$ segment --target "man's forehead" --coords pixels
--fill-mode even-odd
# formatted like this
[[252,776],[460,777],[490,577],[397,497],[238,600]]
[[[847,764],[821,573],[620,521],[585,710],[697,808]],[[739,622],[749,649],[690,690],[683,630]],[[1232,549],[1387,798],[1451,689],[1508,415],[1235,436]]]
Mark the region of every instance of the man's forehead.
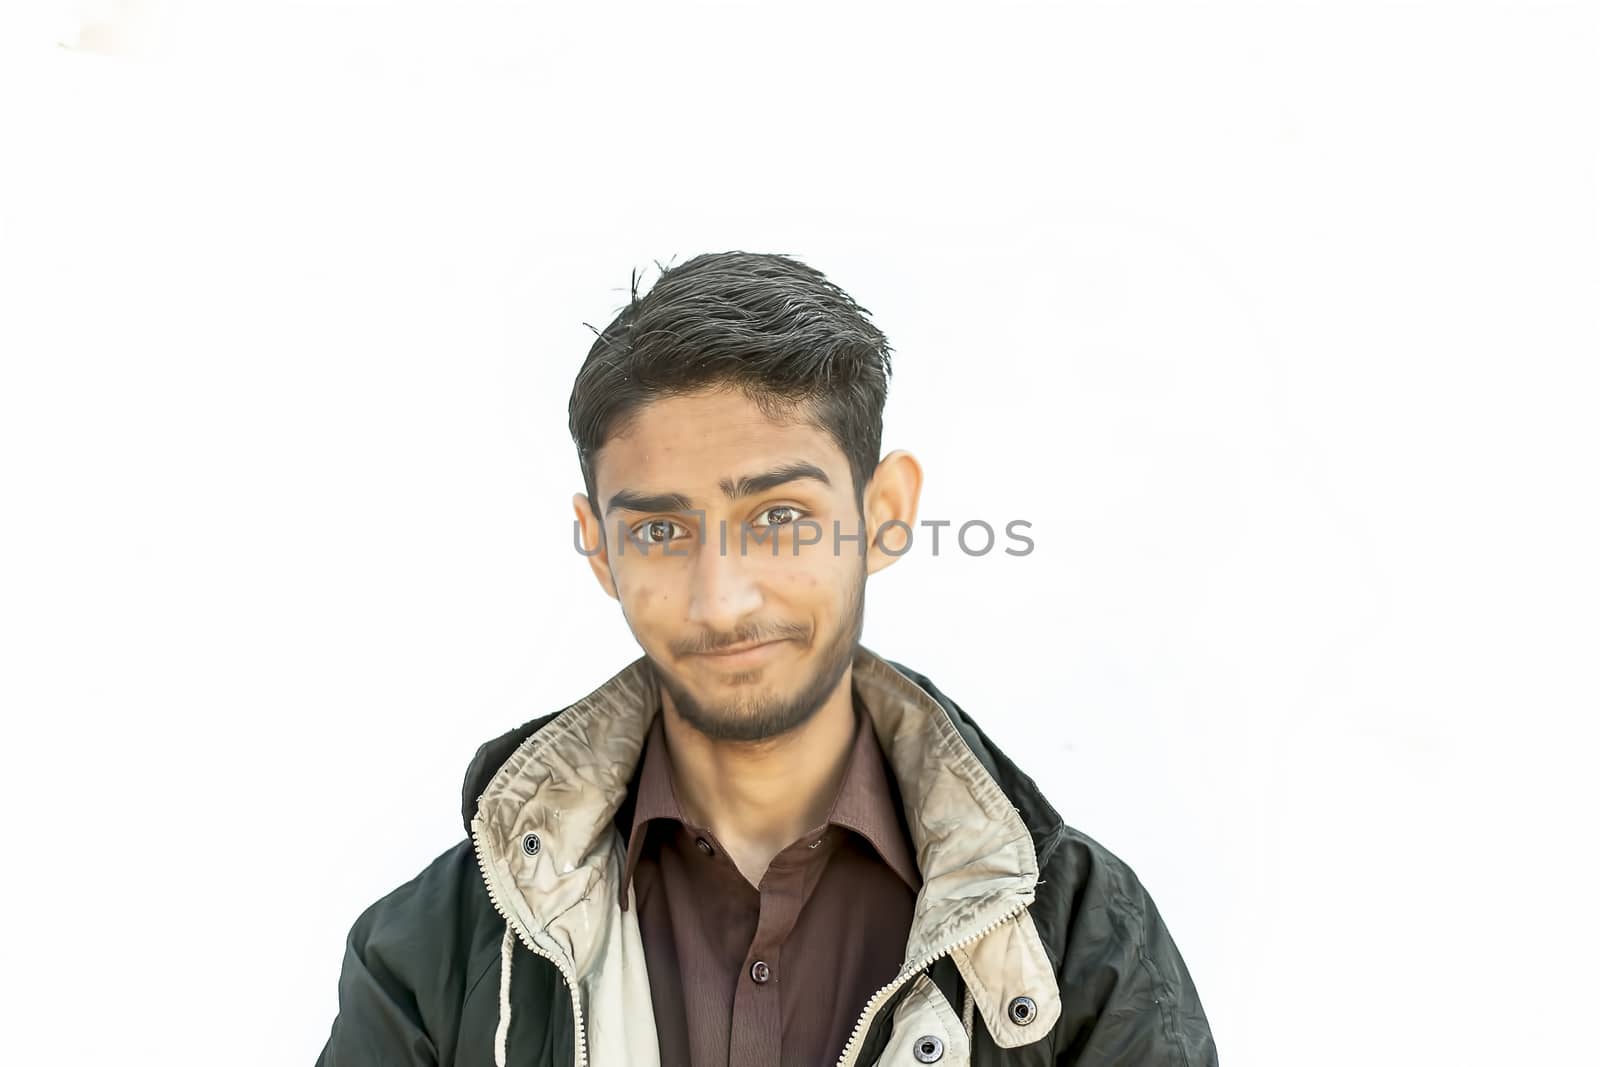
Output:
[[636,414],[625,429],[611,436],[595,456],[596,491],[602,501],[621,490],[649,493],[685,493],[701,504],[726,497],[729,486],[782,468],[811,466],[820,470],[834,486],[848,476],[848,461],[831,434],[797,414],[787,419],[771,419],[749,401],[742,405],[695,403],[693,397],[658,400]]

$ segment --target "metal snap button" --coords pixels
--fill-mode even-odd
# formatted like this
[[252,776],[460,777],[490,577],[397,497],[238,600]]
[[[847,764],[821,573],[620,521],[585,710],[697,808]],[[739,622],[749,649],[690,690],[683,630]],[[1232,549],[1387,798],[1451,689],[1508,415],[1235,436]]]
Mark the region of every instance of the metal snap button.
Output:
[[536,855],[540,852],[541,844],[539,837],[536,833],[529,832],[524,835],[521,842],[523,851],[530,856]]
[[696,839],[696,845],[701,852],[708,856],[714,854],[714,848],[705,838],[701,837]]
[[1018,996],[1010,1001],[1008,1008],[1008,1014],[1011,1021],[1018,1025],[1026,1025],[1034,1020],[1037,1015],[1037,1008],[1033,999],[1027,996]]
[[924,1035],[916,1040],[913,1046],[913,1053],[919,1063],[934,1063],[940,1059],[944,1050],[942,1040],[934,1035]]
[[751,977],[757,984],[764,984],[770,979],[770,967],[766,962],[758,960],[753,963],[750,970]]

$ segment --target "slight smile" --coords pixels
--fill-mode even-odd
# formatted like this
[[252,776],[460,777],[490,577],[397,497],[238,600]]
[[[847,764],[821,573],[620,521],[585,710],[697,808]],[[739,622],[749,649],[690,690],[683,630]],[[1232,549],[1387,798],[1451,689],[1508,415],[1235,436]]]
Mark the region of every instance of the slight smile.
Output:
[[726,649],[696,654],[709,662],[720,667],[743,667],[763,660],[788,643],[788,639],[777,639],[766,642],[733,646]]

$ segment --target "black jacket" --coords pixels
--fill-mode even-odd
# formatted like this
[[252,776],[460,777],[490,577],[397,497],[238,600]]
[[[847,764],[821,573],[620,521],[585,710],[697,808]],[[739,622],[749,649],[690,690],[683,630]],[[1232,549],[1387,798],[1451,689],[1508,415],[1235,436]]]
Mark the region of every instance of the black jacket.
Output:
[[[1021,864],[1035,858],[1012,916],[985,926],[919,968],[877,1007],[852,1050],[855,1064],[943,1063],[946,1067],[1054,1067],[1058,1065],[1207,1067],[1218,1059],[1195,986],[1151,899],[1129,867],[1093,840],[1066,825],[1034,783],[991,743],[974,721],[925,676],[862,649],[855,676],[875,681],[874,705],[894,706],[900,725],[927,716],[930,739],[959,737],[1025,828]],[[609,1036],[649,1015],[647,995],[613,993],[617,983],[606,978],[575,1005],[569,983],[581,966],[554,935],[560,923],[516,921],[522,907],[507,898],[539,896],[540,878],[573,879],[571,862],[560,864],[555,825],[543,832],[550,846],[538,853],[539,834],[528,832],[532,793],[486,797],[492,786],[533,779],[552,791],[572,788],[529,755],[563,721],[607,723],[620,712],[596,698],[621,691],[630,708],[657,699],[644,678],[642,659],[579,704],[532,721],[482,745],[466,773],[461,810],[469,835],[412,879],[367,908],[349,932],[339,987],[340,1009],[318,1067],[429,1065],[561,1067],[577,1063],[576,1026],[585,1026],[584,1062],[613,1067],[599,1058],[636,1059],[615,1051],[638,1037]],[[1046,989],[1035,983],[1031,997],[988,988],[984,976],[1015,967],[1017,941],[1036,932]],[[617,849],[628,833],[636,769],[610,787],[628,786],[610,819]],[[509,845],[479,862],[474,843],[487,852],[495,804],[505,813]],[[602,1001],[615,995],[630,997],[620,1023],[601,1018]],[[926,757],[971,763],[951,746],[940,754],[930,740]],[[575,899],[589,906],[594,877]],[[925,895],[954,882],[926,883]],[[617,758],[624,772],[636,749]],[[602,1052],[601,1026],[613,1051]],[[931,719],[945,716],[955,733]]]

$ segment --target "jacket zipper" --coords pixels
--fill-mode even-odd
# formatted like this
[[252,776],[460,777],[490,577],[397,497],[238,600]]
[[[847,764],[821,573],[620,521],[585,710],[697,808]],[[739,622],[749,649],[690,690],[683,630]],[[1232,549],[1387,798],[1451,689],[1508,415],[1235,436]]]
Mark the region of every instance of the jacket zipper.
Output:
[[1007,912],[976,932],[933,953],[905,968],[888,984],[872,995],[863,1009],[837,1062],[836,1067],[849,1067],[860,1053],[856,1043],[864,1037],[866,1029],[884,1001],[902,985],[938,960],[956,950],[980,939],[1026,910],[1026,903],[1018,903]]
[[587,1061],[586,1039],[582,1009],[574,975],[562,960],[536,946],[531,937],[501,904],[482,851],[477,826],[473,825],[471,833],[475,855],[492,907],[514,932],[528,950],[552,963],[559,971],[569,990],[569,998],[573,1006],[575,1045],[575,1067],[586,1067]]

